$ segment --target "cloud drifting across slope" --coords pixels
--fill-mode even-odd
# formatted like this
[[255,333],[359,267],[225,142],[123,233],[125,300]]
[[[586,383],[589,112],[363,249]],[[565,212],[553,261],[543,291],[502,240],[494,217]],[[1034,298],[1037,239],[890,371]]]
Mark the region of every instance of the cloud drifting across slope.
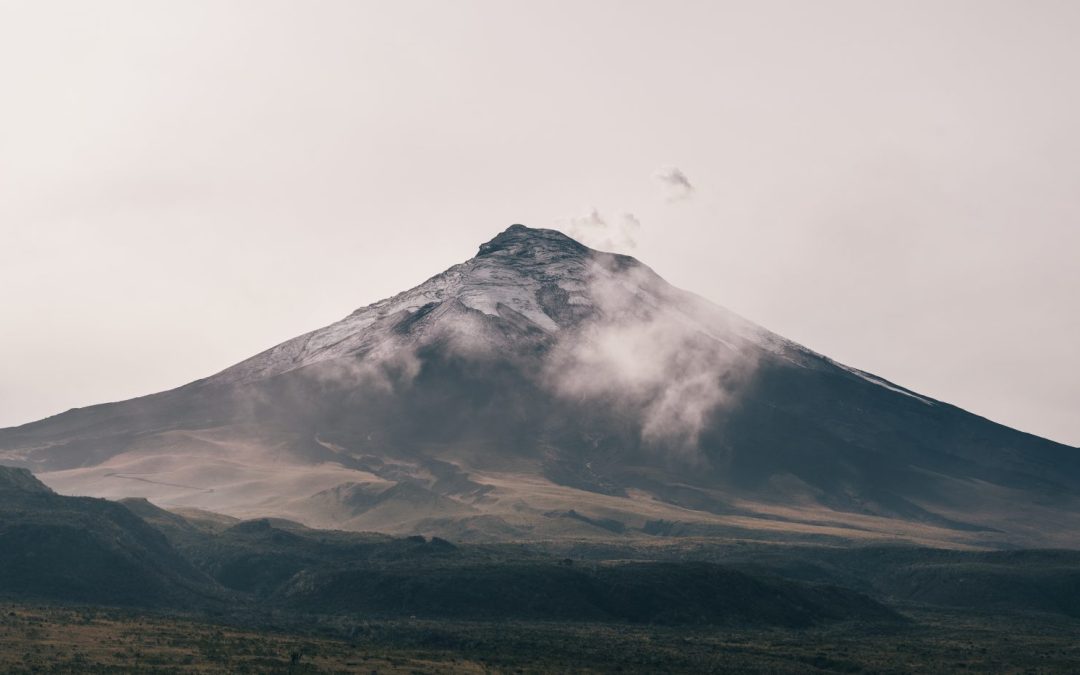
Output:
[[663,293],[654,274],[646,268],[637,265],[617,271],[599,270],[590,282],[589,294],[597,313],[578,330],[562,337],[550,359],[547,372],[549,386],[560,395],[574,398],[599,400],[621,407],[630,415],[640,419],[640,434],[645,444],[671,454],[674,459],[695,463],[703,460],[697,443],[718,412],[733,402],[756,368],[756,360],[747,353],[712,337]]

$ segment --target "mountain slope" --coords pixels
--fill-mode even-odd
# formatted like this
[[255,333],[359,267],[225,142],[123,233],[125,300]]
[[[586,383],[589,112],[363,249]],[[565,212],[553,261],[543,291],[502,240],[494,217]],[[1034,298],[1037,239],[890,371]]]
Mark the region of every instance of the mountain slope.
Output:
[[240,517],[285,516],[315,526],[443,535],[461,539],[657,537],[682,535],[820,541],[900,539],[946,545],[1080,544],[1080,454],[1076,449],[1018,432],[825,358],[667,283],[633,258],[594,251],[557,232],[513,226],[481,246],[477,256],[397,296],[358,310],[335,324],[295,338],[208,378],[165,393],[73,411],[0,433],[0,458],[32,468],[59,491],[110,497],[144,496],[173,507],[199,507]]

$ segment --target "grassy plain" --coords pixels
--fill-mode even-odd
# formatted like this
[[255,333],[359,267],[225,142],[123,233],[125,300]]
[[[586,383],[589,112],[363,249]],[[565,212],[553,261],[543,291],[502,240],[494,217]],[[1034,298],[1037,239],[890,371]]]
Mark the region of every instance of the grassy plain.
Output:
[[425,673],[660,672],[713,673],[896,673],[971,672],[1015,673],[1076,672],[1080,667],[1080,622],[1041,614],[978,615],[914,608],[904,611],[911,621],[876,624],[841,623],[804,629],[753,629],[664,627],[609,623],[518,622],[403,620],[375,621],[357,617],[278,617],[262,615],[225,616],[212,620],[97,608],[66,608],[19,604],[0,607],[0,673]]

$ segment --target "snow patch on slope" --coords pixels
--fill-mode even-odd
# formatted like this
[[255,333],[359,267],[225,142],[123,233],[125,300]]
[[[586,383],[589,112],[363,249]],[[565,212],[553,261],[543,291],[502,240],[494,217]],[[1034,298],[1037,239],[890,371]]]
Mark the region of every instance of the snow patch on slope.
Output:
[[928,406],[932,406],[936,404],[932,401],[875,376],[860,370],[835,362],[832,363],[847,371],[868,382],[916,400]]

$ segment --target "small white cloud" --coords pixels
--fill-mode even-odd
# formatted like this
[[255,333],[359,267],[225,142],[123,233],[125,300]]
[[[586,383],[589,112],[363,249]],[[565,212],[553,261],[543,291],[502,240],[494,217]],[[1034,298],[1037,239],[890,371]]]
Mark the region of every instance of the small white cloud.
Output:
[[665,191],[666,195],[668,201],[680,201],[691,197],[695,191],[694,187],[682,170],[677,167],[672,166],[662,168],[654,175],[661,183]]
[[559,224],[566,234],[589,246],[603,251],[626,252],[635,249],[637,245],[636,236],[641,227],[639,219],[630,213],[623,213],[614,218],[605,217],[596,208],[592,208],[588,214],[571,218]]

